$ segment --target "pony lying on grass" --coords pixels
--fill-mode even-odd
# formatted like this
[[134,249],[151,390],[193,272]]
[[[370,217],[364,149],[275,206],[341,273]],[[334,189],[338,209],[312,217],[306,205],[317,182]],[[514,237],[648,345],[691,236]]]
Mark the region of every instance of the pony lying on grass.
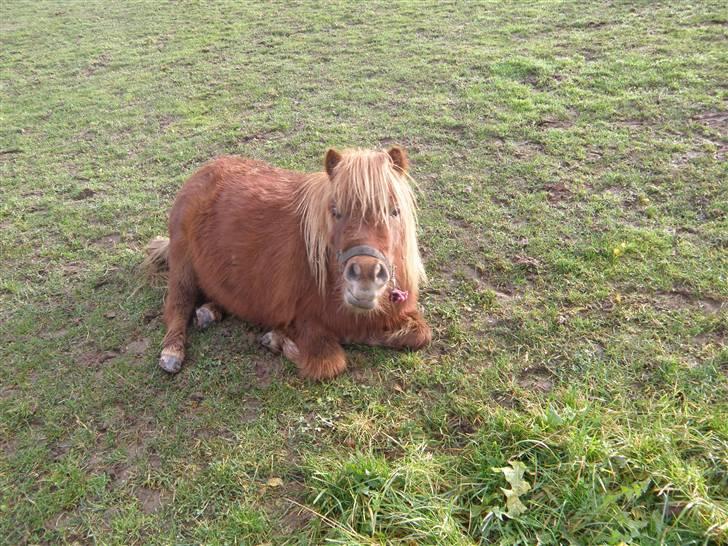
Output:
[[271,351],[281,352],[297,366],[301,376],[313,379],[332,378],[347,368],[342,343],[360,343],[405,349],[420,349],[431,341],[431,332],[417,307],[419,282],[426,278],[416,240],[416,205],[407,170],[409,161],[403,149],[394,146],[388,152],[364,150],[328,151],[325,157],[325,172],[306,174],[279,169],[258,161],[236,157],[221,157],[207,164],[190,177],[177,196],[169,218],[169,239],[157,238],[148,247],[147,267],[158,275],[168,268],[168,288],[164,316],[167,329],[159,364],[166,372],[177,373],[182,366],[188,322],[196,305],[195,324],[202,329],[221,319],[225,311],[270,330],[260,340]]

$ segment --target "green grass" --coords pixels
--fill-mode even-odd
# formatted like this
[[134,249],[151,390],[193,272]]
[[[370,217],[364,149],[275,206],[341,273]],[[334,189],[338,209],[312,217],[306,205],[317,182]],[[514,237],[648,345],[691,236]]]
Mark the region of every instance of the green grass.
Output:
[[[726,8],[723,2],[614,2],[352,3],[42,2],[10,1],[0,11],[0,543],[200,544],[537,544],[728,544],[728,171]],[[178,377],[167,377],[157,368],[163,291],[143,285],[138,270],[144,243],[165,230],[166,214],[180,185],[196,166],[218,153],[238,153],[299,170],[319,169],[327,146],[385,146],[399,142],[410,151],[421,207],[421,243],[431,281],[421,299],[436,336],[429,350],[415,354],[351,347],[349,372],[329,384],[302,383],[291,364],[256,347],[256,329],[233,319],[191,337],[188,363]],[[525,464],[524,512],[507,516],[505,466]]]

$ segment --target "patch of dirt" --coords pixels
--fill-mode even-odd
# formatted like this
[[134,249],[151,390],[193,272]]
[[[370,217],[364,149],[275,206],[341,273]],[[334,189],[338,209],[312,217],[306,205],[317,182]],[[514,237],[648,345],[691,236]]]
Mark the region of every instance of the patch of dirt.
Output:
[[[597,49],[589,47],[583,47],[579,51],[586,61],[592,61],[600,57],[600,53]],[[569,46],[570,49],[573,46]]]
[[527,141],[514,142],[515,147],[514,154],[517,158],[522,159],[529,159],[537,155],[540,155],[544,153],[544,147],[540,144]]
[[67,443],[60,443],[54,445],[51,449],[51,455],[53,460],[57,462],[61,460],[68,452],[70,450],[71,444]]
[[523,369],[519,375],[517,382],[522,388],[539,391],[545,393],[552,391],[555,385],[553,377],[550,371],[542,366],[530,366]]
[[312,518],[311,512],[295,503],[303,503],[307,495],[306,488],[300,483],[295,480],[296,476],[290,476],[281,483],[272,486],[268,485],[272,480],[262,485],[259,490],[259,494],[265,498],[265,503],[264,507],[273,520],[277,522],[277,527],[286,535],[290,535],[305,528],[309,525]]
[[381,148],[388,148],[394,146],[400,146],[407,150],[409,154],[416,154],[420,151],[421,147],[415,139],[402,136],[398,137],[388,136],[381,136],[378,140]]
[[125,352],[131,355],[139,356],[145,353],[149,347],[151,342],[149,338],[144,338],[129,343],[125,348]]
[[721,301],[707,297],[699,297],[686,291],[677,290],[669,292],[659,292],[653,295],[654,300],[658,307],[669,309],[681,310],[687,308],[697,308],[708,313],[718,313],[724,309],[728,308],[728,301]]
[[546,118],[537,122],[537,126],[549,129],[556,128],[560,129],[567,128],[573,126],[573,121],[569,120],[563,120],[550,118]]
[[451,434],[470,435],[477,431],[477,425],[465,417],[460,415],[453,414],[448,417],[447,424],[447,429]]
[[107,531],[111,529],[113,521],[119,516],[121,515],[121,509],[114,507],[106,509],[103,513],[101,525],[103,529]]
[[241,423],[252,423],[256,421],[260,418],[260,415],[263,411],[263,405],[261,401],[256,398],[246,398],[244,401],[245,406],[240,414],[238,418]]
[[95,244],[107,248],[113,248],[121,242],[121,235],[118,233],[111,233],[92,242]]
[[695,159],[703,156],[704,154],[694,151],[690,151],[686,153],[676,156],[671,162],[674,167],[680,167],[686,165]]
[[29,206],[27,210],[28,213],[38,213],[47,211],[49,208],[47,205],[43,204],[34,204],[30,206]]
[[103,472],[105,468],[103,461],[106,453],[100,452],[94,452],[89,459],[85,466],[92,473],[97,474]]
[[112,485],[114,488],[122,486],[126,484],[133,475],[132,467],[123,463],[117,463],[110,469],[108,469],[107,473],[111,479]]
[[542,265],[538,259],[529,256],[523,255],[517,255],[512,259],[512,263],[521,267],[531,274],[538,274],[540,269]]
[[564,183],[560,182],[557,183],[544,185],[544,189],[549,193],[547,198],[550,203],[558,203],[567,199],[571,196],[572,192],[568,189]]
[[0,388],[0,400],[8,400],[13,397],[17,395],[18,389],[14,386],[4,386]]
[[104,68],[109,65],[110,58],[108,54],[104,53],[92,61],[82,72],[83,75],[87,77],[91,76],[100,70]]
[[629,207],[634,207],[638,200],[638,199],[634,192],[628,189],[620,187],[610,187],[605,189],[601,192],[603,196],[608,196],[623,205]]
[[72,199],[77,200],[84,200],[94,196],[96,193],[95,191],[89,188],[85,188],[72,197]]
[[169,492],[145,487],[140,487],[136,492],[137,499],[139,500],[141,506],[142,512],[149,515],[158,512],[166,504],[167,504],[171,496]]
[[246,143],[253,141],[269,141],[279,139],[284,136],[281,134],[275,134],[280,132],[277,130],[266,130],[254,133],[243,136],[239,140],[239,142]]
[[716,159],[720,160],[721,161],[725,160],[725,159],[728,154],[728,145],[721,145],[716,152],[716,156],[715,154]]
[[0,441],[0,453],[3,453],[6,458],[9,459],[15,455],[17,451],[17,440],[11,439],[12,440]]
[[623,120],[616,123],[619,123],[617,124],[622,126],[634,128],[641,127],[647,124],[646,123],[646,122],[642,120]]
[[[728,137],[728,111],[710,111],[693,117],[693,120],[717,132],[724,138]],[[728,145],[725,141],[721,142],[717,142],[713,140],[707,139],[711,143],[717,147],[715,156],[717,160],[723,161],[728,153]]]
[[204,395],[201,393],[192,393],[189,397],[185,403],[185,414],[189,416],[201,414],[208,413],[208,408],[201,404],[204,400]]
[[497,301],[502,305],[506,304],[519,297],[513,290],[512,288],[506,287],[497,287],[486,280],[487,272],[485,268],[481,265],[467,265],[465,271],[469,277],[475,281],[482,289],[490,291],[494,293]]
[[61,268],[64,274],[70,276],[75,275],[83,271],[84,267],[82,263],[78,262],[69,262],[69,263],[61,265]]
[[269,359],[256,359],[254,367],[254,372],[258,387],[267,389],[274,380],[282,377],[284,373],[284,365],[279,356]]
[[148,456],[148,463],[150,468],[157,470],[161,469],[162,465],[162,461],[160,456],[158,454],[154,453],[150,453]]
[[517,409],[520,405],[517,399],[512,396],[511,394],[503,392],[496,392],[492,394],[492,399],[500,406],[506,409]]
[[608,25],[609,24],[605,21],[591,21],[585,25],[589,28],[600,28]]
[[101,352],[97,351],[89,351],[82,354],[78,358],[78,362],[85,366],[94,367],[114,359],[119,356],[119,353],[115,351],[105,351]]
[[49,530],[60,531],[66,529],[70,527],[73,516],[71,513],[64,511],[47,519],[44,523],[44,528]]
[[63,328],[56,331],[47,333],[44,337],[46,339],[59,339],[65,337],[68,333],[68,329]]
[[693,344],[698,348],[702,350],[721,347],[725,345],[725,334],[728,333],[724,330],[720,329],[716,332],[706,333],[699,334],[693,337]]
[[167,114],[163,115],[159,118],[159,126],[161,130],[164,130],[175,122],[178,118],[175,116]]
[[310,523],[313,517],[312,513],[298,506],[293,505],[291,509],[285,513],[281,519],[281,525],[286,534],[291,535],[296,532],[306,528]]
[[[353,382],[362,385],[372,385],[381,384],[381,377],[378,371],[377,371],[371,367],[365,367],[363,362],[360,366],[349,368],[346,372]],[[350,360],[350,364],[355,364],[352,357]]]
[[156,310],[151,310],[147,311],[143,314],[142,318],[145,324],[149,324],[150,323],[156,319],[161,316],[162,312],[158,309],[154,309]]
[[728,134],[728,112],[722,111],[711,111],[695,116],[693,119],[716,130],[720,133],[724,135]]

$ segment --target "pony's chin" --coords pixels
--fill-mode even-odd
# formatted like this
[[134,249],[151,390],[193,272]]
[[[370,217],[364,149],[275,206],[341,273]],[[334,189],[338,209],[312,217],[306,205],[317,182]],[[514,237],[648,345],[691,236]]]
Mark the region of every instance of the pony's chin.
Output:
[[362,301],[357,299],[347,291],[343,299],[346,308],[352,312],[357,313],[364,314],[372,312],[376,310],[378,306],[378,298],[371,300]]
[[374,311],[377,307],[375,303],[373,303],[370,305],[364,305],[357,303],[346,301],[345,306],[348,310],[354,313],[363,314],[369,313]]

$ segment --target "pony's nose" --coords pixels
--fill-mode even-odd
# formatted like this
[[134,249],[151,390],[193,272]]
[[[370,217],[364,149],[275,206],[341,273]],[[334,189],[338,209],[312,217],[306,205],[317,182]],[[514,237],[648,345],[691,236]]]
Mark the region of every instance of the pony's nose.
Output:
[[344,273],[347,280],[351,282],[373,284],[377,289],[383,286],[390,280],[390,273],[385,265],[375,258],[366,256],[353,257],[347,264]]

